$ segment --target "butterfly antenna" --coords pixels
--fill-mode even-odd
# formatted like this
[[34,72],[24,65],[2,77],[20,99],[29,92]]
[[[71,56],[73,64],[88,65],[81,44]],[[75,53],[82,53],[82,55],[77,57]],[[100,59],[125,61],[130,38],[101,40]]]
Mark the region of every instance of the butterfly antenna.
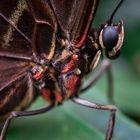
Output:
[[111,24],[113,20],[113,18],[117,11],[120,7],[124,1],[125,0],[121,0],[115,9],[110,17],[108,24],[111,25]]

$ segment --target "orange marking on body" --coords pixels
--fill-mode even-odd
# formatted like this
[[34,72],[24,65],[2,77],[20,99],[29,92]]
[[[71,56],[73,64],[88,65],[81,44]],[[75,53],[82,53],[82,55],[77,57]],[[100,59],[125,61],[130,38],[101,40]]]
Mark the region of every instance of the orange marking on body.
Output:
[[41,72],[38,72],[32,77],[37,80],[41,78],[43,75],[42,70]]
[[74,66],[78,59],[78,55],[73,54],[75,55],[72,56],[72,58],[63,68],[62,73],[66,73],[67,72]]
[[65,82],[65,87],[69,89],[70,91],[74,91],[76,85],[78,80],[78,77],[76,75],[72,75],[68,77]]
[[62,97],[60,92],[56,91],[55,94],[55,98],[58,103],[61,103],[63,98]]
[[42,89],[42,92],[41,90],[43,97],[46,99],[44,100],[51,101],[51,91],[48,89],[44,89],[46,88]]
[[43,77],[44,72],[48,70],[48,69],[47,65],[45,68],[44,66],[44,69],[39,70],[41,71],[36,72],[35,76],[34,74],[33,77],[33,78],[37,80]]

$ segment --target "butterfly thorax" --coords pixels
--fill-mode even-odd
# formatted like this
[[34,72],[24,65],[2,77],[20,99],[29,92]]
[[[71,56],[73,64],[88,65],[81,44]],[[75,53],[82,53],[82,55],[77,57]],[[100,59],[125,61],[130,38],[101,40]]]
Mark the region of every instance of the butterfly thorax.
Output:
[[[34,81],[35,81],[35,85],[39,88],[40,92],[47,101],[57,101],[55,102],[60,103],[65,99],[70,98],[73,96],[78,96],[81,86],[83,77],[85,74],[90,72],[92,68],[92,62],[98,50],[89,42],[89,45],[85,40],[86,46],[84,43],[80,48],[76,48],[71,42],[66,40],[64,44],[64,41],[62,46],[62,44],[59,44],[63,42],[57,42],[56,47],[56,49],[53,57],[49,62],[39,65],[34,65],[32,69],[32,73]],[[46,62],[46,60],[43,61]]]

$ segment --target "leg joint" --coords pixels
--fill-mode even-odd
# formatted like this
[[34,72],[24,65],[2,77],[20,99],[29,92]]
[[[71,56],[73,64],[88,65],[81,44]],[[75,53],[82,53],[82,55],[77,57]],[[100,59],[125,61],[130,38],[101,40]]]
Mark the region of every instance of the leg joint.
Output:
[[10,117],[13,118],[13,117],[17,117],[17,112],[14,111],[13,113],[12,111]]
[[102,65],[107,68],[110,67],[110,61],[108,59],[104,59],[106,60],[103,60]]
[[117,107],[113,105],[107,105],[106,108],[112,112],[116,112],[117,111]]

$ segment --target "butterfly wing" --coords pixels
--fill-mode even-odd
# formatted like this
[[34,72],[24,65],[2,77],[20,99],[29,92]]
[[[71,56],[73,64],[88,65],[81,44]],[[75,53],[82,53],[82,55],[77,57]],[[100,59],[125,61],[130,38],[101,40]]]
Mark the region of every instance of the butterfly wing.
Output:
[[57,0],[50,0],[55,13],[60,26],[64,36],[70,36],[71,41],[74,42],[78,43],[81,39],[84,33],[86,34],[88,31],[90,27],[93,17],[95,13],[98,1],[99,0],[70,0],[72,1],[64,0],[59,1]]

